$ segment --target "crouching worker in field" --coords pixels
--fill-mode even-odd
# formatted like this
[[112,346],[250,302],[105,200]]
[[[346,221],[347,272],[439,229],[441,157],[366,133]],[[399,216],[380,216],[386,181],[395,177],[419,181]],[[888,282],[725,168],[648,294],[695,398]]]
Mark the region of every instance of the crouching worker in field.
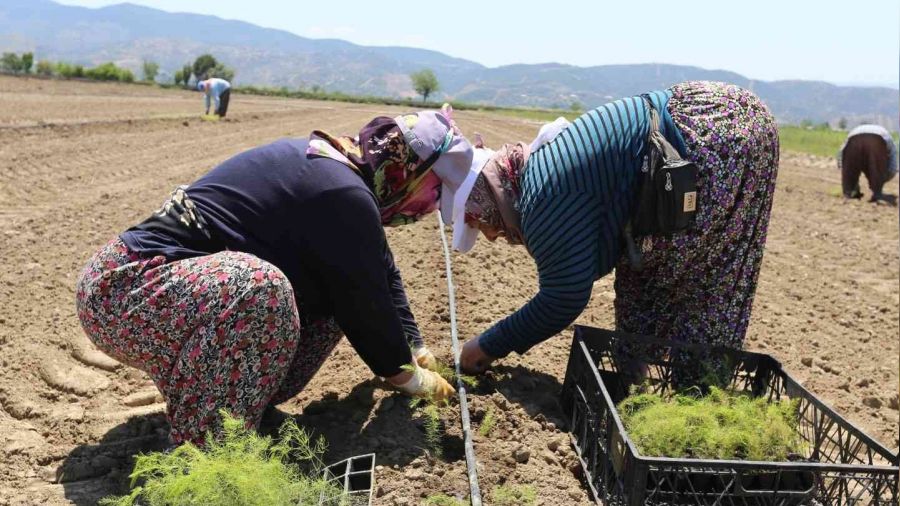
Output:
[[897,149],[890,132],[878,125],[861,125],[850,131],[846,140],[837,154],[838,167],[842,172],[842,189],[844,197],[857,199],[862,197],[859,181],[861,173],[865,175],[872,193],[870,202],[885,201],[896,204],[896,196],[886,196],[882,193],[884,184],[890,181],[898,172],[898,162]]
[[86,334],[101,350],[119,361],[147,372],[165,398],[173,442],[202,442],[206,431],[219,428],[218,412],[222,407],[257,427],[264,410],[298,394],[315,374],[344,334],[371,370],[407,394],[443,400],[454,393],[450,385],[430,369],[436,361],[424,345],[382,227],[410,223],[438,208],[441,192],[450,197],[471,168],[472,148],[450,120],[450,108],[440,112],[429,111],[392,118],[377,117],[361,129],[357,140],[316,131],[307,139],[285,139],[246,151],[222,163],[189,186],[178,188],[156,213],[103,246],[90,261],[77,282],[77,311]]
[[490,240],[503,236],[510,244],[523,244],[536,263],[541,289],[528,304],[464,344],[460,364],[469,372],[482,372],[491,362],[514,351],[521,354],[566,328],[580,315],[590,300],[593,282],[616,269],[615,325],[622,331],[679,340],[741,348],[745,336],[765,243],[779,156],[778,132],[772,115],[756,96],[735,86],[709,82],[690,82],[645,95],[658,114],[660,131],[679,153],[698,167],[696,211],[692,227],[669,236],[636,237],[643,253],[643,269],[634,270],[623,253],[624,229],[634,206],[650,122],[650,109],[642,96],[623,99],[587,112],[533,152],[526,145],[504,146],[482,169],[454,222],[454,238],[460,251],[471,247],[479,230]]
[[231,86],[229,82],[220,78],[211,78],[197,83],[197,89],[204,93],[205,105],[205,114],[209,116],[210,112],[211,101],[215,104],[214,114],[220,117],[225,117],[228,109],[230,98],[230,90]]

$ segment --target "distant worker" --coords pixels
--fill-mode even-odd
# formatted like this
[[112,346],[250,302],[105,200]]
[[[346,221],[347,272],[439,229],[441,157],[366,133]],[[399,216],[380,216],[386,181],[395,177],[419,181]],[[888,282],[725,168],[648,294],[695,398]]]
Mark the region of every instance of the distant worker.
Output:
[[865,175],[872,193],[871,202],[882,200],[891,202],[895,199],[885,197],[882,192],[884,184],[891,180],[898,172],[898,161],[897,148],[889,131],[879,125],[860,125],[852,130],[837,154],[838,167],[842,172],[842,188],[844,197],[857,199],[863,196],[860,190],[859,179],[861,173]]
[[225,117],[227,112],[230,96],[230,83],[224,79],[218,78],[212,78],[198,82],[197,86],[198,90],[204,92],[205,98],[205,114],[209,115],[211,101],[211,97],[215,102],[214,114],[220,117]]

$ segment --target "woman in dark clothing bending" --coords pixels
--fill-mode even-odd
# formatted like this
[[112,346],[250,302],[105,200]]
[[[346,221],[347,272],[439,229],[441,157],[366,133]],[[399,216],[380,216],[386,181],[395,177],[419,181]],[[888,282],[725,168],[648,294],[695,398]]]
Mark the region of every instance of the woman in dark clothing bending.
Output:
[[363,128],[356,139],[313,132],[309,139],[285,139],[235,155],[189,186],[178,188],[158,212],[105,245],[90,261],[77,282],[77,310],[86,334],[101,350],[120,361],[148,373],[166,400],[173,442],[202,442],[206,432],[218,430],[218,412],[222,407],[256,427],[264,410],[298,394],[319,368],[344,334],[372,371],[409,394],[446,398],[453,390],[438,374],[425,369],[435,361],[423,344],[382,226],[408,223],[436,209],[441,192],[452,202],[452,193],[469,170],[473,150],[452,123],[449,109],[390,118],[378,117]]

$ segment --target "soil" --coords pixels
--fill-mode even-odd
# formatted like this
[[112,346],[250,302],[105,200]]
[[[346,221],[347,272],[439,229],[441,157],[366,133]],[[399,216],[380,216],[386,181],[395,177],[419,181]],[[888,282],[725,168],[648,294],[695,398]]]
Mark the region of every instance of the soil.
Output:
[[[155,209],[174,186],[190,181],[239,151],[285,136],[306,136],[314,127],[340,133],[353,132],[373,116],[401,111],[390,107],[234,96],[227,121],[201,122],[202,98],[196,93],[137,86],[0,77],[0,307],[0,504],[94,504],[99,497],[123,491],[134,453],[162,447],[167,429],[161,401],[145,374],[121,365],[94,349],[84,336],[74,312],[74,281],[82,265],[99,246]],[[838,198],[839,176],[831,160],[785,153],[782,160],[765,260],[747,342],[748,348],[774,355],[809,389],[891,449],[898,447],[898,311],[899,307],[898,208]],[[328,461],[376,452],[376,505],[414,505],[435,492],[465,498],[468,489],[458,417],[454,408],[445,409],[444,457],[435,459],[425,448],[422,420],[400,395],[385,390],[344,341],[305,391],[279,408],[296,415],[302,425],[329,439]],[[476,429],[489,412],[497,421],[492,432],[475,440],[481,487],[490,505],[490,491],[499,484],[533,485],[543,505],[589,504],[557,401],[572,337],[570,329],[524,355],[505,358],[469,397]],[[524,249],[483,242],[468,256],[454,255],[460,337],[472,337],[523,304],[537,289],[534,266]],[[430,347],[445,360],[450,354],[446,280],[436,221],[430,220],[387,231],[414,309]],[[465,133],[481,132],[489,145],[532,138],[538,126],[535,122],[473,112],[456,113]],[[597,281],[591,305],[577,323],[612,328],[613,276]],[[897,194],[896,179],[887,190]]]

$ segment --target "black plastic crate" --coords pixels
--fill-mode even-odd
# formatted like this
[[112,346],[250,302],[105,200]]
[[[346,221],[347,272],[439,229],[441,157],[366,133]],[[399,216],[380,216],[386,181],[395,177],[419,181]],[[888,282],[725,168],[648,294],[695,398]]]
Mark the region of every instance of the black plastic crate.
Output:
[[[562,394],[562,407],[569,420],[572,439],[585,473],[585,478],[594,497],[608,506],[716,505],[778,506],[799,505],[826,506],[898,506],[898,457],[836,413],[785,372],[778,361],[767,355],[730,349],[693,345],[580,326],[576,327]],[[615,406],[627,395],[629,386],[635,381],[634,366],[638,362],[645,363],[652,390],[661,392],[670,391],[679,379],[695,375],[699,364],[718,363],[730,376],[730,388],[773,400],[798,399],[800,415],[799,432],[808,445],[807,454],[795,462],[770,462],[652,457],[640,455],[625,431]]]
[[335,497],[320,497],[319,506],[370,506],[374,489],[375,463],[375,454],[366,454],[349,458],[331,465],[324,470],[325,479],[333,482],[340,491]]

